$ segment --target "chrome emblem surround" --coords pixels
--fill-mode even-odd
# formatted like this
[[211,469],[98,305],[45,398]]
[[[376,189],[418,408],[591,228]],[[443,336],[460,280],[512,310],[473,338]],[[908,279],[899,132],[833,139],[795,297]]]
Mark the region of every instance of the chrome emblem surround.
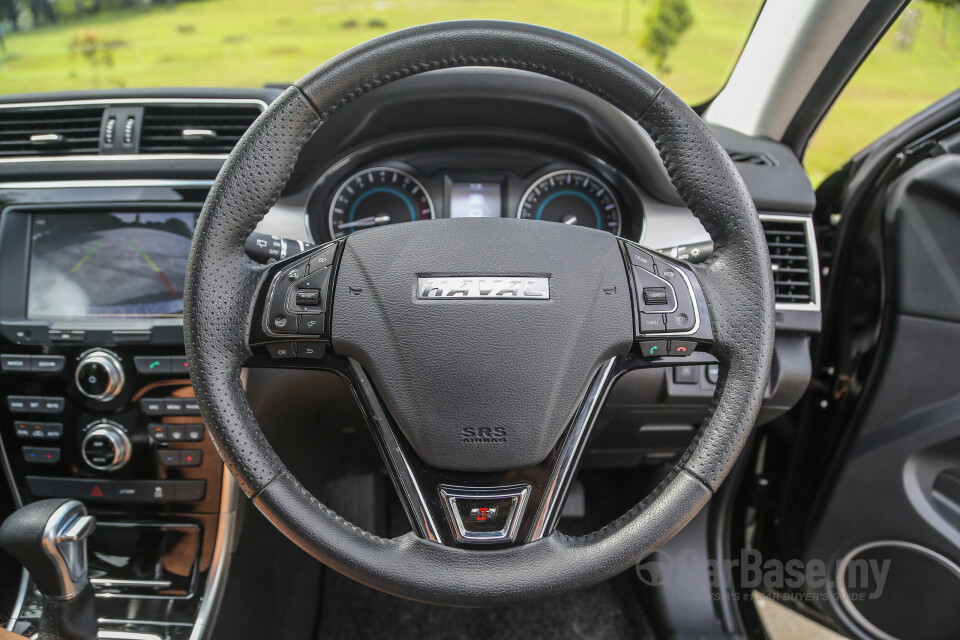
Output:
[[549,277],[508,276],[437,276],[435,277],[417,277],[417,298],[433,300],[491,299],[550,300]]

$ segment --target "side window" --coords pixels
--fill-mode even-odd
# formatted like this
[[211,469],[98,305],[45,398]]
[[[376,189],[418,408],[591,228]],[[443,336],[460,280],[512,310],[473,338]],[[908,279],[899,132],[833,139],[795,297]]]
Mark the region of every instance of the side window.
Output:
[[960,2],[952,0],[913,0],[904,10],[850,80],[812,138],[805,155],[804,165],[815,188],[859,151],[906,119],[960,87]]

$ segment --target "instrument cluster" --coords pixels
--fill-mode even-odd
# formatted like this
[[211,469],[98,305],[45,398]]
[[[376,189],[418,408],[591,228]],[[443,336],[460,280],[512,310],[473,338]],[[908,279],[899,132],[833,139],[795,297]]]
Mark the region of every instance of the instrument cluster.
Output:
[[[635,238],[639,237],[643,221],[641,201],[635,187],[609,166],[598,162],[595,166],[571,162],[507,156],[498,168],[458,167],[461,154],[451,154],[452,162],[443,167],[439,158],[409,157],[404,159],[386,158],[351,165],[343,163],[327,171],[315,185],[307,203],[307,227],[314,242],[323,242],[373,227],[438,218],[507,217],[542,220],[562,224],[577,225]],[[627,212],[636,212],[632,218]]]

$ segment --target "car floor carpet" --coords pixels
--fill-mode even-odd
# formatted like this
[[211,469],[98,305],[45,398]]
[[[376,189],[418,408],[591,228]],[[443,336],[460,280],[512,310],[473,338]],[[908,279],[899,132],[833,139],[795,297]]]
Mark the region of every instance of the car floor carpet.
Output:
[[582,640],[633,640],[653,637],[627,581],[622,576],[581,591],[547,599],[513,606],[471,609],[435,606],[402,599],[373,590],[325,568],[322,591],[322,607],[317,640],[401,640],[405,639],[486,640],[494,636],[499,640],[573,639]]

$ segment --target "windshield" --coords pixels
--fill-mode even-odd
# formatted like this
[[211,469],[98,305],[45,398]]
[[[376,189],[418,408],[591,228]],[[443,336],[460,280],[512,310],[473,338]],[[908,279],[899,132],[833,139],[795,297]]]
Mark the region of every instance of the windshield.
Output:
[[373,2],[334,0],[200,0],[182,3],[171,0],[2,0],[0,6],[3,48],[0,52],[0,94],[102,88],[181,86],[225,86],[258,87],[268,83],[292,83],[327,59],[363,41],[394,30],[428,22],[470,18],[500,19],[538,24],[580,35],[615,51],[655,73],[690,104],[703,103],[719,91],[737,59],[762,4],[762,0],[385,0]]

